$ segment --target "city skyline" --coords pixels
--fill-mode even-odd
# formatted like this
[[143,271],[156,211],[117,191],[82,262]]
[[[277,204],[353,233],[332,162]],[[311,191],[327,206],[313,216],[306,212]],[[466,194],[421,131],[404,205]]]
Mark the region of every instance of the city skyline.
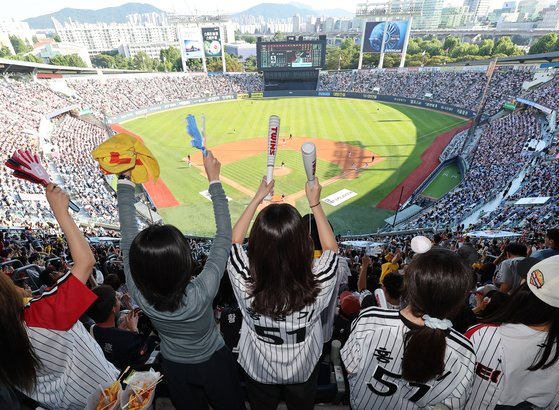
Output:
[[[217,11],[225,13],[236,13],[265,2],[283,4],[291,3],[309,6],[315,9],[327,9],[340,8],[354,13],[358,3],[363,3],[363,0],[349,0],[340,5],[339,1],[333,0],[274,1],[258,0],[237,0],[234,4],[234,9],[229,5],[233,3],[220,0],[159,0],[155,2],[143,1],[168,12],[187,13],[213,13]],[[53,0],[39,3],[34,0],[21,0],[10,4],[5,10],[5,17],[21,20],[55,12],[65,7],[84,9],[97,9],[117,6],[131,2],[131,0],[98,0],[93,8],[90,4],[73,0]],[[490,10],[501,6],[504,0],[488,0]],[[464,0],[445,0],[445,5],[462,5]]]

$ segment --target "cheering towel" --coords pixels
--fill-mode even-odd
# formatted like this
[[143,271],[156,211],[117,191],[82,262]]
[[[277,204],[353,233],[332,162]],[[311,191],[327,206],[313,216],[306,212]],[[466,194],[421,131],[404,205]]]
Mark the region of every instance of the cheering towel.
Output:
[[151,177],[154,181],[160,176],[160,169],[157,161],[149,149],[144,145],[142,141],[124,133],[119,133],[104,142],[92,151],[92,155],[95,160],[99,162],[101,170],[107,174],[119,174],[131,169],[131,180],[135,183],[142,183],[147,182]]

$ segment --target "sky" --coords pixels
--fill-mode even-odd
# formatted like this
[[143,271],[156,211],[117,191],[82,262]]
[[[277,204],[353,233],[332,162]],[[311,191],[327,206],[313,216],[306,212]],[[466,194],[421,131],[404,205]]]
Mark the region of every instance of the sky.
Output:
[[[152,0],[98,0],[94,2],[79,0],[17,0],[3,3],[2,17],[12,18],[16,20],[20,20],[54,12],[66,7],[89,9],[95,9],[116,6],[129,2],[149,3],[166,11],[171,11],[192,13],[196,10],[200,12],[214,12],[218,10],[222,12],[236,12],[241,11],[263,2],[289,3],[291,1],[267,0]],[[338,0],[299,0],[298,3],[306,4],[317,9],[342,8],[354,12],[357,4],[365,0],[346,0],[342,2]],[[501,6],[504,0],[489,0],[492,9]],[[461,4],[462,0],[447,0],[446,3]]]

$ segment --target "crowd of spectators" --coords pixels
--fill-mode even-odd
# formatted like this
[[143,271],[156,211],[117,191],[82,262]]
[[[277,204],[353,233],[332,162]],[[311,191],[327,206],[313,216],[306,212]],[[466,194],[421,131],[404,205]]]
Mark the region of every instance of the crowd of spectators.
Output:
[[[0,163],[4,163],[9,156],[17,149],[28,149],[36,151],[39,143],[38,130],[42,115],[68,105],[68,101],[62,99],[40,84],[25,80],[17,80],[4,77],[0,81]],[[38,194],[43,192],[41,188],[11,177],[11,170],[1,165],[0,170],[0,226],[21,225],[29,223],[36,226],[52,215],[43,201],[23,200],[19,194]]]
[[559,109],[559,98],[557,97],[559,94],[559,76],[555,75],[550,81],[538,86],[524,94],[523,97],[527,99],[538,103],[544,106],[553,110]]
[[[461,310],[451,318],[455,330],[462,333],[504,308],[517,289],[521,287],[531,266],[541,260],[559,253],[559,231],[541,224],[541,230],[526,231],[521,239],[471,239],[460,228],[456,231],[446,230],[439,234],[428,234],[433,248],[453,252],[469,267],[472,277],[468,297],[463,301]],[[97,297],[81,318],[77,326],[84,326],[93,338],[87,342],[97,341],[104,357],[98,366],[108,367],[104,359],[121,371],[129,366],[139,371],[150,368],[161,369],[158,334],[148,317],[143,313],[128,292],[123,266],[123,256],[118,243],[92,243],[90,247],[95,258],[93,270],[86,284]],[[330,332],[333,340],[338,340],[342,349],[353,332],[352,322],[363,312],[368,314],[379,312],[378,307],[392,311],[404,310],[406,305],[404,286],[406,271],[419,251],[413,246],[412,236],[378,236],[363,238],[378,243],[371,253],[360,248],[340,244],[337,276],[345,269],[349,276],[336,287],[336,311]],[[73,262],[64,236],[49,234],[40,229],[17,232],[0,231],[1,274],[10,277],[19,295],[26,300],[31,297],[36,298],[56,284],[57,279],[65,277]],[[235,300],[229,277],[225,274],[213,302],[213,317],[228,347],[237,355],[242,314]],[[191,238],[187,239],[193,251],[194,277],[202,272],[212,240]],[[325,339],[320,373],[327,377],[332,365],[329,354],[333,344]],[[37,271],[16,269],[9,263],[18,261],[25,265],[31,263],[37,266]],[[83,393],[71,399],[78,402],[86,400],[89,393]],[[334,397],[317,395],[318,402],[329,402]],[[342,405],[349,402],[348,390],[339,399]],[[164,387],[156,392],[156,397],[167,396]],[[36,400],[40,395],[24,392]],[[329,384],[321,381],[322,389]]]
[[540,124],[535,113],[530,110],[516,112],[489,123],[484,126],[477,148],[471,153],[470,166],[464,179],[459,186],[414,220],[405,223],[404,229],[414,229],[420,227],[432,227],[459,224],[466,217],[475,210],[477,206],[483,204],[498,193],[506,191],[510,187],[510,183],[528,161],[532,153],[523,149],[526,141],[540,138]]
[[117,221],[116,214],[116,203],[113,192],[107,188],[103,176],[99,170],[98,165],[93,159],[91,153],[93,149],[106,139],[107,135],[105,130],[68,114],[64,114],[54,119],[54,128],[51,135],[51,142],[56,149],[48,155],[50,161],[58,175],[62,177],[62,184],[68,191],[73,199],[79,201],[83,206],[84,210],[91,221],[106,223],[115,225]]
[[[357,71],[334,71],[322,74],[319,78],[318,90],[365,92],[378,91],[379,94],[431,100],[448,104],[476,111],[479,107],[486,82],[486,76],[485,71],[436,71],[361,70]],[[533,74],[530,70],[514,70],[506,68],[499,68],[493,75],[488,92],[485,109],[485,113],[491,115],[497,112],[505,101],[509,101],[520,94],[523,82],[532,78]]]
[[[557,158],[559,146],[557,141],[537,156],[528,169],[518,190],[512,195],[506,198],[502,204],[494,211],[484,216],[477,222],[475,226],[495,229],[540,230],[549,224],[559,223],[559,192],[557,188],[559,183],[559,159]],[[514,205],[520,198],[534,198],[536,197],[550,197],[544,205]]]

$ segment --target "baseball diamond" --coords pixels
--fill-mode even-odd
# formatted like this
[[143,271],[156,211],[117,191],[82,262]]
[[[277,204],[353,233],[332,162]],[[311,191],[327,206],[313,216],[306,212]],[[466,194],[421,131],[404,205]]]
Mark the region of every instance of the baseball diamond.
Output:
[[148,186],[148,191],[166,222],[176,225],[187,234],[210,235],[215,228],[207,198],[200,194],[205,190],[201,153],[192,147],[185,126],[186,114],[193,114],[199,118],[204,114],[206,119],[206,144],[222,162],[222,179],[226,187],[232,218],[237,218],[252,196],[266,170],[267,119],[272,114],[280,115],[281,121],[274,175],[276,181],[273,200],[291,203],[303,214],[310,212],[303,196],[306,178],[300,150],[303,142],[312,141],[317,147],[316,174],[324,187],[323,198],[345,189],[357,194],[334,206],[324,203],[325,210],[336,232],[357,234],[376,230],[393,211],[390,206],[379,205],[398,185],[411,176],[424,160],[422,156],[439,136],[466,123],[461,118],[429,110],[401,105],[351,99],[287,98],[271,99],[241,100],[192,106],[158,113],[124,122],[117,127],[141,137],[158,159],[161,166],[161,178],[155,186]]

